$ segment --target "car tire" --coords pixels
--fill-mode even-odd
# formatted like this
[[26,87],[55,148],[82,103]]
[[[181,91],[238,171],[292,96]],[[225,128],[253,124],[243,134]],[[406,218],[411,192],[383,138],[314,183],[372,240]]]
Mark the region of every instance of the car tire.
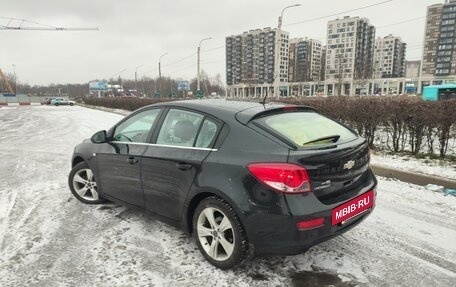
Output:
[[58,106],[58,104],[56,103],[53,105]]
[[84,161],[75,165],[70,172],[68,181],[70,189],[73,195],[80,201],[87,204],[98,204],[106,202],[103,198],[101,198],[97,191],[97,184],[94,175],[88,164]]
[[194,213],[193,220],[193,233],[199,249],[203,256],[213,265],[221,269],[228,269],[236,267],[242,264],[247,257],[248,249],[248,242],[245,232],[235,211],[227,202],[217,197],[208,197],[200,202]]
[[71,103],[68,105],[72,106],[75,104]]

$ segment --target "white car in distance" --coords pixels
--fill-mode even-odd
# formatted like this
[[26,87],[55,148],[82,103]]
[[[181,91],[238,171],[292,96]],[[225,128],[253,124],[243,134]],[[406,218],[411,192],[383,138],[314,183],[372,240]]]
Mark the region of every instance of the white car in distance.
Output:
[[71,100],[65,98],[59,97],[51,100],[51,105],[59,106],[60,105],[68,105],[72,106],[75,105],[75,102]]

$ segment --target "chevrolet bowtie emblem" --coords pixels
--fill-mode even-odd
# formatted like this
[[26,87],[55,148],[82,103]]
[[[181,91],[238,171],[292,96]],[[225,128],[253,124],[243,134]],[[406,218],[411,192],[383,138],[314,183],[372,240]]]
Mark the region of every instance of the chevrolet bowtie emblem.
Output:
[[343,169],[352,169],[355,164],[355,161],[351,160],[349,161],[348,162],[344,164]]

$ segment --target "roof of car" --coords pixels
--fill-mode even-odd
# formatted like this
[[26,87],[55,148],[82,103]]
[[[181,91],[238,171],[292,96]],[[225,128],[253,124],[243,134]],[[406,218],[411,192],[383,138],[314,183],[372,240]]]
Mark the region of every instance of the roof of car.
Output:
[[[226,109],[231,110],[236,112],[250,108],[263,107],[263,105],[257,102],[238,101],[221,99],[202,99],[200,100],[187,100],[170,102],[167,104],[174,105],[180,105],[190,107],[200,108],[204,109],[207,108],[216,110],[221,109]],[[269,103],[265,105],[267,107],[273,104]],[[282,105],[284,104],[279,104]]]
[[157,105],[172,106],[194,109],[217,117],[223,120],[234,120],[235,114],[243,114],[241,118],[245,118],[243,122],[257,114],[267,110],[283,107],[287,105],[280,103],[269,103],[263,104],[256,102],[235,101],[220,99],[204,99],[200,100],[189,100],[168,102]]

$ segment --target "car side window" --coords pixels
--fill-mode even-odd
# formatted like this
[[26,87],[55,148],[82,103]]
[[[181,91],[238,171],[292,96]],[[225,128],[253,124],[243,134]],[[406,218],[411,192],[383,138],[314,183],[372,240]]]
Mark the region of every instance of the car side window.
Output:
[[210,146],[214,139],[217,132],[217,125],[213,120],[206,118],[202,126],[196,142],[195,147],[207,148],[210,147]]
[[131,142],[146,143],[149,132],[153,125],[156,120],[159,113],[160,109],[152,109],[141,112],[135,115],[123,122],[118,126],[116,128],[113,137],[113,141],[127,142]]
[[182,110],[174,109],[170,109],[163,123],[157,138],[157,144],[166,145],[176,146],[193,147],[199,128],[204,117],[203,115],[192,112]]

